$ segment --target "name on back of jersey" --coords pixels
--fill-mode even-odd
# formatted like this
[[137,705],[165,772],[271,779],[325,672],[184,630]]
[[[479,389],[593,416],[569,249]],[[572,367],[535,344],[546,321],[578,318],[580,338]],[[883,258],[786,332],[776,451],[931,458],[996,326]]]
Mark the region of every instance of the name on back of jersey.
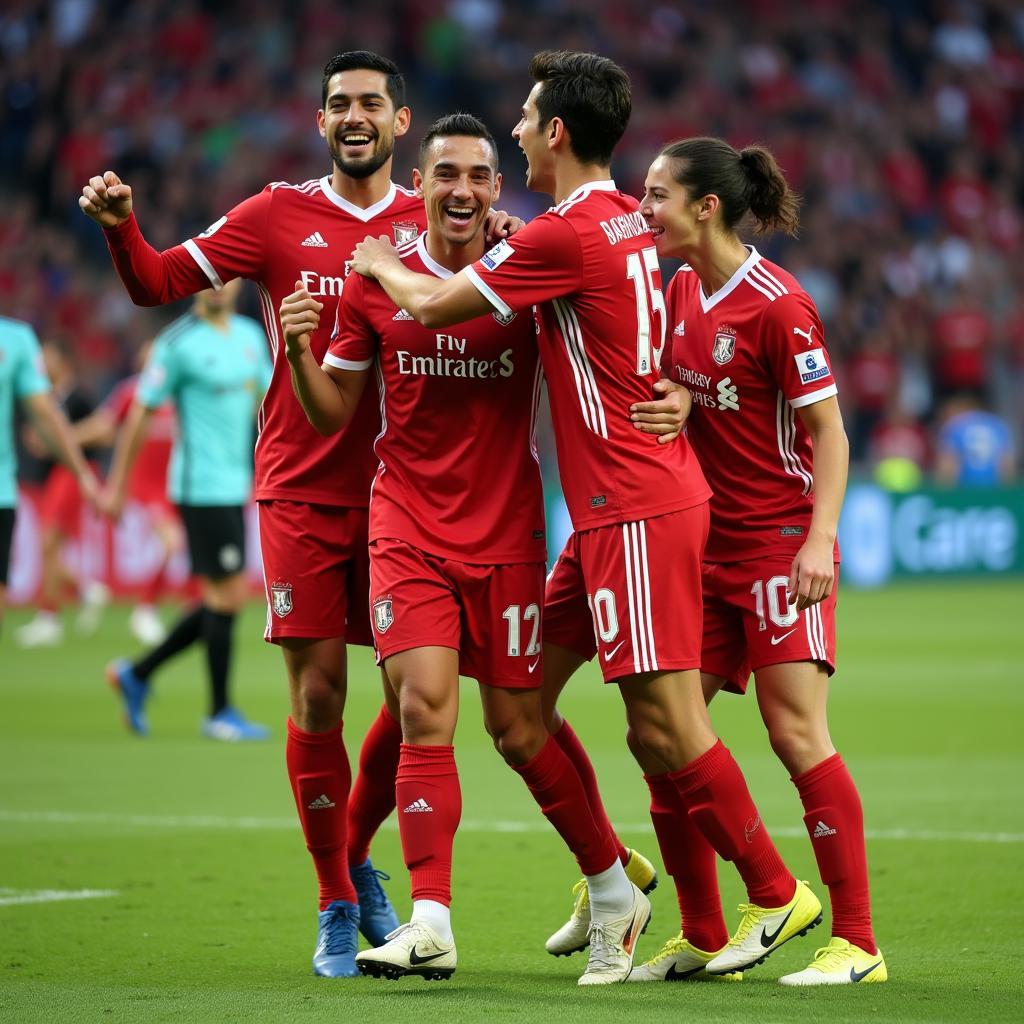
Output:
[[601,228],[612,245],[634,238],[650,234],[650,227],[641,213],[637,211],[616,216],[600,223]]

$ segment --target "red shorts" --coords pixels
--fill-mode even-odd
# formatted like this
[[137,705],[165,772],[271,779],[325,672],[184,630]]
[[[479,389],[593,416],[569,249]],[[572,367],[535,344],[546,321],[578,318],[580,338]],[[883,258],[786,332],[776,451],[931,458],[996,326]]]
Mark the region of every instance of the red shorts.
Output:
[[383,538],[370,544],[371,611],[378,662],[403,651],[426,646],[443,646],[459,651],[459,673],[496,687],[531,689],[541,687],[541,612],[544,596],[544,563],[476,565],[430,554],[402,541]]
[[318,639],[340,637],[350,644],[373,645],[367,614],[369,586],[368,541],[368,511],[364,508],[330,506],[283,500],[270,500],[257,503],[262,556],[268,605],[265,639],[273,643],[287,637]]
[[708,503],[641,521],[597,528],[571,535],[548,578],[544,606],[544,640],[576,652],[589,661],[600,650],[600,665],[606,683],[637,673],[694,669],[700,666],[702,620],[700,579],[701,561],[708,531]]
[[835,670],[836,633],[835,610],[840,565],[835,565],[835,584],[829,597],[799,613],[788,607],[786,595],[792,556],[764,558],[736,563],[705,563],[703,567],[704,631],[701,664],[702,671],[725,678],[727,691],[745,694],[749,674],[769,665],[810,661],[822,663],[830,676]]
[[46,479],[40,502],[39,511],[40,522],[45,526],[57,528],[64,537],[77,537],[80,531],[82,507],[82,501],[77,482],[71,471],[61,464],[55,464]]

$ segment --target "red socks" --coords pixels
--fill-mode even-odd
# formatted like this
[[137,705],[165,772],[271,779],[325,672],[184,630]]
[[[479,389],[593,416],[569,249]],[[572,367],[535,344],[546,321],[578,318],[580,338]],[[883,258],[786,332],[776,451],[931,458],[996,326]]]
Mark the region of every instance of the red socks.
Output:
[[380,826],[395,807],[395,781],[399,760],[402,737],[401,726],[391,715],[383,705],[364,738],[359,757],[359,770],[348,801],[348,863],[353,866],[361,865],[368,857],[371,843]]
[[606,814],[593,767],[586,750],[567,721],[563,719],[563,724],[553,736],[559,747],[571,762],[583,785],[591,814],[596,824],[607,833],[616,850],[620,862],[625,865],[629,857],[629,853],[618,837]]
[[451,903],[451,874],[453,841],[461,816],[461,790],[452,746],[431,746],[402,743],[395,782],[395,794],[404,859],[410,874],[412,900],[432,899],[447,906]]
[[745,884],[751,902],[766,908],[782,907],[792,899],[795,889],[795,880],[784,864],[767,831],[753,802],[741,771],[730,753],[719,739],[713,747],[678,771],[669,773],[690,816],[721,858],[734,862]]
[[840,755],[837,753],[792,780],[797,789],[806,812],[804,818],[822,881],[829,889],[833,919],[832,934],[843,938],[873,955],[877,950],[872,930],[862,807],[856,787]]
[[346,835],[347,807],[351,775],[340,726],[326,733],[308,733],[300,730],[289,717],[287,724],[286,757],[287,769],[307,846],[313,858],[319,884],[320,910],[325,909],[330,902],[337,900],[356,903],[357,897],[349,876]]
[[718,951],[727,943],[729,936],[723,915],[719,891],[715,851],[685,809],[673,780],[668,773],[655,776],[644,776],[651,794],[650,812],[666,871],[674,880],[680,910],[683,935],[697,949],[706,952]]
[[[617,856],[612,830],[605,817],[604,829],[596,822],[583,784],[573,764],[553,737],[549,737],[539,752],[523,766],[511,766],[521,776],[544,814],[574,854],[584,875],[597,875],[613,865]],[[573,739],[581,753],[583,749],[573,734]]]

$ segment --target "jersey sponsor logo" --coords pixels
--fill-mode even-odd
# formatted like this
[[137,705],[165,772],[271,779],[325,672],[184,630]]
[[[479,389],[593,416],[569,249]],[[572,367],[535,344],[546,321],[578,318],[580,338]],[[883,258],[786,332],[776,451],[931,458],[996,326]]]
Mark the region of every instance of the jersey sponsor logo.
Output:
[[271,585],[271,600],[273,613],[280,618],[286,617],[293,609],[293,589],[290,583],[275,580]]
[[796,327],[793,327],[793,334],[799,336],[806,338],[808,346],[812,344],[812,334],[816,328],[816,324],[811,324],[810,329],[806,332]]
[[506,349],[495,359],[481,359],[466,355],[468,339],[440,332],[435,335],[437,352],[433,355],[417,355],[405,350],[396,350],[399,374],[406,375],[456,378],[477,380],[513,377],[514,369],[513,348]]
[[335,276],[325,276],[310,270],[301,270],[299,278],[306,291],[312,296],[318,296],[325,295],[335,297],[341,297],[344,283],[343,277]]
[[373,614],[374,626],[377,632],[382,634],[386,632],[394,622],[393,602],[391,598],[379,598],[373,602],[372,610]]
[[739,411],[738,385],[732,384],[730,377],[726,377],[717,383],[718,410],[728,410]]
[[227,216],[223,216],[210,225],[196,237],[201,238],[208,238],[215,234],[227,221]]
[[512,255],[514,254],[515,250],[506,240],[501,240],[481,258],[481,263],[488,269],[493,271]]
[[831,376],[831,372],[827,363],[822,349],[816,349],[808,352],[796,354],[794,358],[802,384],[806,385]]
[[398,222],[392,222],[393,235],[396,247],[418,238],[419,230],[417,223],[410,221],[402,221]]
[[713,359],[719,365],[725,365],[734,357],[736,341],[735,332],[726,327],[721,327],[715,336],[712,352]]
[[681,337],[685,336],[685,318],[677,324],[673,330],[673,334],[677,336]]

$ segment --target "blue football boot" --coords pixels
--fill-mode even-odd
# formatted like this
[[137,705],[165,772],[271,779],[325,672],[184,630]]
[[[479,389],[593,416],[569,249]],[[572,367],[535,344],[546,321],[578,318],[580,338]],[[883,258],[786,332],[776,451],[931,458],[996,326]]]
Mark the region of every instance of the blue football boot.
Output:
[[384,872],[374,868],[369,858],[360,865],[350,867],[350,876],[358,896],[360,915],[360,930],[372,947],[376,948],[384,945],[388,935],[399,927],[399,921],[396,913],[380,882],[390,880],[390,876]]
[[109,685],[119,696],[123,705],[125,723],[132,732],[140,736],[146,736],[149,732],[148,721],[144,710],[149,694],[148,684],[136,675],[130,662],[126,659],[119,659],[106,666],[105,673]]
[[230,743],[267,740],[271,732],[267,726],[250,722],[236,708],[226,707],[216,714],[204,719],[201,728],[202,736],[211,739]]
[[355,962],[355,956],[358,950],[358,931],[360,919],[360,911],[357,905],[340,900],[331,902],[326,909],[318,913],[318,933],[317,944],[312,961],[314,974],[323,977],[357,977],[360,973]]

